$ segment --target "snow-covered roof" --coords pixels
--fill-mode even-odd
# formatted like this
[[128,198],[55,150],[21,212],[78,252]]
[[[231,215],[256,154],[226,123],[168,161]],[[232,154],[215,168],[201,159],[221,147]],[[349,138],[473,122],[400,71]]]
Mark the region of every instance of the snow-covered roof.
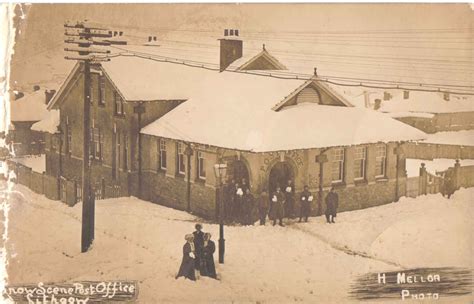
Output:
[[273,56],[264,48],[261,52],[257,53],[253,52],[249,52],[248,54],[245,54],[240,58],[231,63],[230,68],[230,69],[241,70],[245,70],[247,66],[249,66],[254,62],[259,59],[262,58],[266,60],[272,64],[275,68],[277,70],[285,70],[287,69],[278,59]]
[[[104,70],[127,101],[174,100],[200,99],[217,105],[225,99],[227,104],[233,103],[238,107],[246,100],[252,100],[254,106],[271,103],[276,104],[282,100],[297,87],[302,84],[305,80],[287,79],[280,79],[234,72],[218,72],[197,67],[189,67],[178,64],[153,61],[136,57],[120,56],[102,64]],[[247,109],[252,113],[252,108]]]
[[453,145],[470,146],[474,146],[474,130],[459,130],[461,131],[456,131],[440,132],[432,134],[428,134],[427,139],[423,142],[435,144],[446,144]]
[[57,127],[59,126],[60,122],[60,111],[58,110],[54,110],[54,109],[49,111],[49,113],[46,117],[32,125],[31,129],[36,131],[45,132],[53,134],[57,132]]
[[[397,91],[393,90],[389,92],[393,97],[387,101],[382,101],[380,110],[386,112],[414,112],[437,113],[449,113],[470,111],[474,111],[474,98],[471,96],[451,95],[448,101],[444,100],[443,93],[410,91],[408,100],[403,98],[403,93],[402,89]],[[383,97],[383,93],[378,97],[379,98]],[[373,95],[372,98],[378,98]]]
[[304,80],[283,79],[226,71],[220,72],[169,63],[152,61],[135,57],[117,57],[111,61],[103,64],[103,68],[127,100],[153,100],[182,99],[187,101],[159,119],[143,128],[141,132],[145,134],[235,149],[258,152],[349,145],[365,143],[425,139],[424,133],[382,114],[364,109],[311,104],[285,108],[277,112],[272,110],[273,106],[282,100],[305,82]]
[[176,108],[168,114],[143,128],[141,133],[175,139],[246,151],[262,152],[355,145],[357,144],[424,139],[426,134],[414,128],[390,118],[383,114],[361,108],[349,107],[327,106],[309,103],[286,107],[278,112],[271,110],[271,104],[253,107],[256,100],[247,100],[237,105],[223,101],[218,105],[201,100],[190,100]]
[[11,121],[15,122],[16,121],[38,121],[42,119],[48,115],[47,107],[45,103],[45,93],[41,90],[40,90],[27,94],[20,99],[11,101],[10,105],[11,113]]

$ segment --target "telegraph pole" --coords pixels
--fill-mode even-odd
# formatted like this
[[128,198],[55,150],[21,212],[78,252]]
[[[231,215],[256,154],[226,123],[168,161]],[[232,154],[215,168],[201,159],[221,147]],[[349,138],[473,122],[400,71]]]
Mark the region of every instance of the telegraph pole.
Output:
[[67,47],[64,51],[77,52],[79,55],[70,56],[66,56],[65,59],[70,60],[75,60],[81,63],[83,69],[84,87],[83,112],[83,145],[82,178],[82,220],[81,243],[81,252],[87,252],[92,244],[94,235],[95,200],[93,190],[91,186],[91,169],[90,146],[91,137],[90,122],[91,86],[91,80],[90,71],[91,65],[105,61],[110,61],[106,54],[110,54],[110,50],[107,50],[91,47],[97,45],[107,46],[113,43],[107,40],[102,40],[99,38],[111,38],[113,34],[105,29],[90,26],[84,22],[79,22],[75,24],[66,23],[64,26],[66,38],[65,42],[78,45],[75,47]]

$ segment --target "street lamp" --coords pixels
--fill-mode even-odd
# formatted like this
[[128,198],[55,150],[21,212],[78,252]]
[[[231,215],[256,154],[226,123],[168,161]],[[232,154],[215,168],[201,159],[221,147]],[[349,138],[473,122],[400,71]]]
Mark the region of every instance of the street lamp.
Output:
[[224,225],[223,221],[224,215],[224,211],[223,188],[223,181],[226,176],[227,168],[227,164],[223,163],[214,165],[214,171],[216,178],[217,183],[218,181],[218,201],[216,205],[216,209],[218,206],[219,226],[219,263],[224,264],[225,241],[224,236]]

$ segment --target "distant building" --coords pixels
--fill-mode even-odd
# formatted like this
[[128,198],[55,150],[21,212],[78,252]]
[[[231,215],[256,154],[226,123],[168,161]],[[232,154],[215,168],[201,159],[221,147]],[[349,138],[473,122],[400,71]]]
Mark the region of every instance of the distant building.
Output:
[[[213,216],[216,209],[216,182],[213,170],[214,164],[224,162],[228,164],[228,174],[231,179],[248,181],[252,192],[257,193],[265,188],[271,191],[278,185],[285,186],[288,180],[293,180],[298,194],[306,183],[315,195],[321,184],[324,192],[332,186],[336,187],[341,199],[340,210],[358,209],[390,202],[405,194],[405,166],[403,152],[397,148],[400,142],[423,139],[424,133],[387,116],[373,111],[352,106],[350,101],[315,76],[309,80],[278,78],[226,71],[229,66],[239,64],[238,69],[274,70],[285,68],[265,50],[247,60],[240,60],[242,43],[237,35],[229,35],[221,40],[221,72],[134,57],[120,56],[95,67],[92,74],[91,127],[92,182],[97,197],[134,196],[179,209],[186,209],[188,202],[193,212],[206,216]],[[46,141],[46,174],[76,181],[75,199],[79,199],[81,178],[83,77],[81,64],[77,64],[47,107],[51,110],[59,110],[59,119],[39,122],[49,134]],[[139,122],[137,107],[145,109]],[[319,209],[313,206],[314,213]]]
[[24,155],[38,154],[42,153],[44,144],[44,135],[31,129],[31,126],[35,123],[49,116],[47,105],[55,91],[42,91],[39,86],[35,86],[33,92],[24,94],[25,93],[19,93],[15,94],[16,98],[10,102],[10,122],[11,120],[10,130],[7,137],[7,143],[11,148],[11,149],[17,156]]

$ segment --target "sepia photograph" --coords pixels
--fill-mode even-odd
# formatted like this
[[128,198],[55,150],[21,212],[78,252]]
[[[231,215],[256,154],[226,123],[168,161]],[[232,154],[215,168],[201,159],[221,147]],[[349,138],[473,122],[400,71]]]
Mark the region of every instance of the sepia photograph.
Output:
[[237,3],[1,3],[0,181],[1,199],[0,303],[7,303],[371,303],[473,303],[474,161],[474,9],[473,3]]

